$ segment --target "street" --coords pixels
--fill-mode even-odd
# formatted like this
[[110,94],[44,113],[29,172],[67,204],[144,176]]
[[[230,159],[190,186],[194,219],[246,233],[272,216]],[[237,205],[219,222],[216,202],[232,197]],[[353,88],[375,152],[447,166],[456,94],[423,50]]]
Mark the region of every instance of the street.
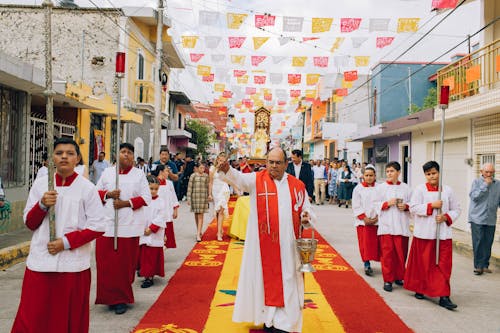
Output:
[[[416,300],[412,292],[396,287],[392,293],[383,292],[380,266],[377,262],[373,266],[375,273],[373,277],[365,277],[359,255],[355,230],[352,221],[352,210],[331,205],[313,206],[318,217],[317,230],[384,299],[406,324],[416,332],[428,333],[437,332],[500,332],[500,321],[497,302],[500,298],[500,272],[493,266],[493,273],[480,276],[473,276],[471,258],[454,253],[452,280],[452,300],[459,305],[457,311],[450,311],[437,306],[437,299],[427,300]],[[125,315],[118,316],[108,310],[105,306],[91,304],[90,324],[90,332],[97,333],[105,332],[114,333],[131,331],[161,292],[169,279],[180,266],[195,243],[195,233],[194,218],[187,205],[183,202],[179,211],[180,218],[175,222],[177,249],[166,251],[166,279],[155,279],[155,285],[148,289],[140,289],[140,278],[134,282],[134,291],[136,302]],[[0,293],[2,301],[2,310],[0,316],[0,332],[9,332],[17,310],[25,265],[22,263],[0,272]],[[91,303],[95,300],[95,263],[92,264],[92,272]],[[205,223],[209,223],[209,214],[206,214]]]

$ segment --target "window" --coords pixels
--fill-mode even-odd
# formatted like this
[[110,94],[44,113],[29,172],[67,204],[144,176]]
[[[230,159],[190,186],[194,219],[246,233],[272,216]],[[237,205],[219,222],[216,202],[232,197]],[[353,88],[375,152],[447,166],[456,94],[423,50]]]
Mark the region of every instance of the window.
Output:
[[5,188],[21,186],[25,183],[24,175],[25,169],[25,150],[24,148],[25,142],[23,125],[25,120],[24,108],[25,96],[23,92],[13,90],[0,86],[0,133],[2,133],[0,136],[0,175],[3,184]]
[[144,80],[144,57],[143,55],[139,50],[138,55],[138,66],[137,79],[140,80]]
[[492,163],[490,164],[495,165],[495,155],[493,154],[489,154],[485,155],[480,155],[480,168],[483,165],[487,163]]

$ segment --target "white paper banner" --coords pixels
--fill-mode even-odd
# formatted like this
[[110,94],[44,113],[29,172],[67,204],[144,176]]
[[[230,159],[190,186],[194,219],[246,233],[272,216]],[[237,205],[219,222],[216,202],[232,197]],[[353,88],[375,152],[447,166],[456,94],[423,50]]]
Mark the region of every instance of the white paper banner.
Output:
[[276,64],[277,64],[281,62],[287,58],[288,57],[282,56],[274,56],[272,57],[273,59],[273,63]]
[[283,74],[281,73],[270,73],[270,77],[269,78],[271,83],[274,84],[280,84],[283,80]]
[[206,36],[205,39],[205,46],[210,49],[214,49],[217,48],[221,40],[221,37],[215,36]]
[[290,37],[280,37],[279,40],[280,46],[282,46],[288,43],[291,39]]
[[218,24],[219,18],[219,12],[213,11],[208,11],[200,10],[199,13],[199,24],[202,25],[208,25],[213,26]]
[[352,37],[352,44],[353,48],[359,48],[364,42],[368,40],[368,37]]
[[225,55],[223,54],[215,54],[211,55],[211,60],[214,62],[221,62],[225,60]]
[[349,62],[349,57],[347,56],[334,56],[333,58],[334,62],[334,66],[339,67],[347,67]]
[[302,32],[303,21],[303,17],[290,17],[287,16],[283,17],[283,31],[286,32]]
[[388,31],[388,27],[390,20],[391,19],[379,18],[371,18],[369,22],[369,30],[370,32],[379,31]]

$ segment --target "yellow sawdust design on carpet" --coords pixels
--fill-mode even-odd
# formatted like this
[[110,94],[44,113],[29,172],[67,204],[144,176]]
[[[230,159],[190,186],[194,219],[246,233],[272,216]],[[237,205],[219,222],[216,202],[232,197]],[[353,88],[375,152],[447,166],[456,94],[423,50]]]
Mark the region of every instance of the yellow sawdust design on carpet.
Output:
[[[210,312],[203,333],[220,333],[222,328],[224,332],[239,333],[248,333],[250,329],[259,328],[254,326],[250,323],[246,324],[232,322],[233,304],[235,300],[235,296],[224,292],[220,292],[220,290],[228,291],[237,289],[238,278],[243,251],[243,242],[232,240],[228,250],[222,271],[216,287],[216,291],[210,307]],[[306,298],[304,313],[303,332],[316,332],[341,333],[345,332],[340,322],[322,293],[319,285],[311,274],[305,273],[305,300]]]

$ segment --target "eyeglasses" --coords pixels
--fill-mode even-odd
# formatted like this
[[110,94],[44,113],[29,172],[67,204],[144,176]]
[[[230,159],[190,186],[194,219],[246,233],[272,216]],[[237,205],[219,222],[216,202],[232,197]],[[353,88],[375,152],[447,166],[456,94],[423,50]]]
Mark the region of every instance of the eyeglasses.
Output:
[[266,162],[270,165],[275,165],[279,166],[283,164],[285,162],[283,161],[277,161],[269,160]]

